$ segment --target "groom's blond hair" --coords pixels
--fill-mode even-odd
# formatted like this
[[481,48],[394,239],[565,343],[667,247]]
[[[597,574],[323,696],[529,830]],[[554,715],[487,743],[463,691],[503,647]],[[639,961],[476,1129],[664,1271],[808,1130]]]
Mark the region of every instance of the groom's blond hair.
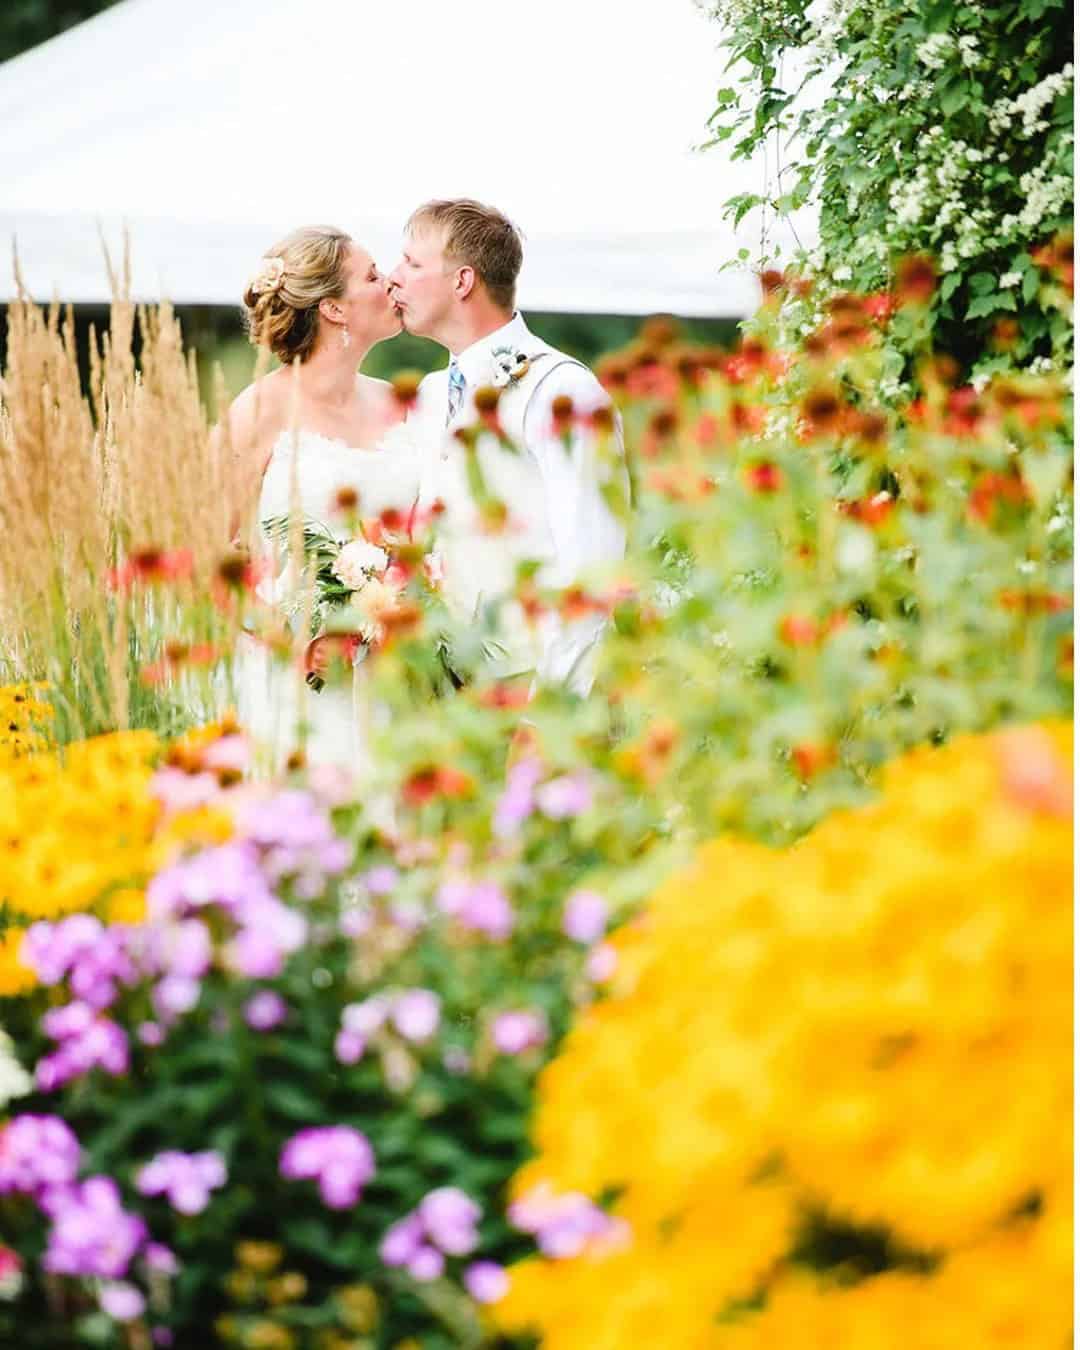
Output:
[[472,268],[495,304],[508,311],[514,310],[516,285],[523,257],[521,232],[509,219],[493,207],[468,198],[429,201],[414,211],[407,224],[409,233],[428,228],[440,229],[443,234],[443,252],[447,260]]

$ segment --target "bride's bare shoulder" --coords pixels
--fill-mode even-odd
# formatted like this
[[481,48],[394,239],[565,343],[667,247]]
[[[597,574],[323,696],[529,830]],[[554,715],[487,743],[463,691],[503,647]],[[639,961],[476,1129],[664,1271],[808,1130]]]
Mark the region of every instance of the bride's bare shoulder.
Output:
[[252,382],[234,398],[229,410],[229,427],[234,444],[246,444],[262,447],[267,441],[272,439],[283,423],[286,406],[286,391],[280,378],[282,371],[275,371]]
[[393,425],[404,418],[405,408],[396,397],[393,382],[366,375],[357,374],[357,394],[364,403],[378,409],[378,421],[385,426]]

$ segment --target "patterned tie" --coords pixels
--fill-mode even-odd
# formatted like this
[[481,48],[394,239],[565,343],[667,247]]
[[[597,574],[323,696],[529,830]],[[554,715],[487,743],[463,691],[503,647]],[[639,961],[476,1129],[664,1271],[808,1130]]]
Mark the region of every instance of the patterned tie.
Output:
[[447,424],[448,426],[463,406],[466,383],[465,379],[459,368],[455,359],[451,359],[448,371],[448,390]]

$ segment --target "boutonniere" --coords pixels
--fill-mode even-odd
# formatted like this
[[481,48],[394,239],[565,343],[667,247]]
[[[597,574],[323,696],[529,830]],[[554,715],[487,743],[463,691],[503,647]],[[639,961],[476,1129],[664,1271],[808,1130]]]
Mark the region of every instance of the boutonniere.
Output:
[[503,389],[519,381],[527,372],[531,363],[531,358],[520,350],[507,346],[500,346],[493,349],[491,354],[492,360],[490,383],[495,389]]

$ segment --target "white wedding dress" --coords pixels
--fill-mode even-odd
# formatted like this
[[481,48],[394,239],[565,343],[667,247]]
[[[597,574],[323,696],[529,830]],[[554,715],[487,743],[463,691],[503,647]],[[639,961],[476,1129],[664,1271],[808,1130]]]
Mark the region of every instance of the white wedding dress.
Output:
[[[262,522],[298,511],[304,522],[318,522],[344,542],[350,535],[333,503],[343,487],[357,492],[360,514],[365,520],[393,507],[408,513],[417,498],[420,473],[419,452],[412,433],[404,424],[390,428],[376,448],[359,448],[309,430],[283,431],[275,442],[262,481],[258,507],[258,549],[271,560],[271,573],[259,584],[258,597],[280,608],[293,629],[303,620],[297,580],[289,560],[288,542],[278,537],[268,537]],[[351,687],[330,682],[317,692],[305,683],[303,672],[273,654],[253,636],[240,636],[235,669],[237,714],[252,740],[258,766],[277,771],[290,753],[302,747],[310,764],[337,764],[363,777],[369,767],[368,701],[364,696],[364,665],[355,667]]]

